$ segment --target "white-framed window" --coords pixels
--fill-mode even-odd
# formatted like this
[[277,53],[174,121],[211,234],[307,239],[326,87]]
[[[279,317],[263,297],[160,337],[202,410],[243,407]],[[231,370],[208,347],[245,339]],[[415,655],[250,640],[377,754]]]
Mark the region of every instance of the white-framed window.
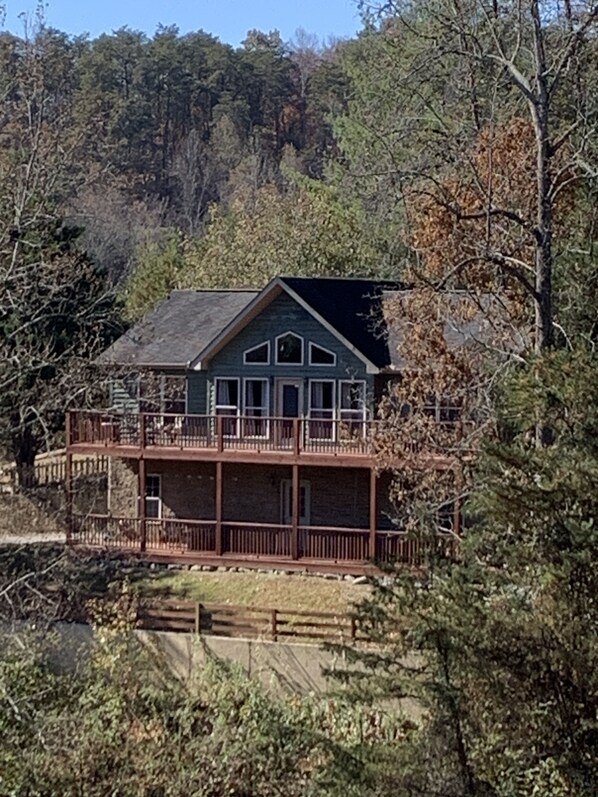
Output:
[[222,427],[224,435],[234,437],[238,436],[238,420],[240,413],[240,382],[239,378],[221,378],[219,377],[215,379],[215,412],[216,416],[224,416]]
[[365,381],[359,380],[355,381],[345,380],[341,380],[339,384],[339,418],[342,424],[342,429],[347,431],[351,437],[357,434],[361,435],[364,431],[364,423],[367,416],[366,393],[366,385]]
[[269,379],[251,378],[244,379],[244,436],[261,437],[268,437],[269,400]]
[[457,401],[449,397],[433,396],[429,396],[423,409],[425,414],[435,419],[437,423],[448,424],[454,424],[460,419],[461,413],[461,409],[458,405]]
[[318,367],[327,366],[336,366],[336,354],[329,350],[310,341],[309,346],[309,365]]
[[145,517],[151,519],[160,519],[162,516],[162,487],[160,474],[147,474],[145,481]]
[[187,412],[187,381],[186,376],[161,374],[147,375],[141,380],[141,407],[144,412],[168,415],[184,416]]
[[309,380],[309,409],[308,434],[311,439],[328,440],[334,440],[335,396],[335,380]]
[[243,360],[244,364],[270,365],[270,342],[266,341],[251,348],[246,350],[243,355]]
[[290,331],[276,337],[275,341],[276,351],[276,365],[302,365],[304,358],[304,342],[302,337]]
[[[299,516],[298,520],[300,525],[310,526],[311,516],[311,483],[308,481],[301,480],[299,486]],[[281,482],[281,523],[284,525],[291,525],[293,521],[292,514],[292,479],[283,479]]]

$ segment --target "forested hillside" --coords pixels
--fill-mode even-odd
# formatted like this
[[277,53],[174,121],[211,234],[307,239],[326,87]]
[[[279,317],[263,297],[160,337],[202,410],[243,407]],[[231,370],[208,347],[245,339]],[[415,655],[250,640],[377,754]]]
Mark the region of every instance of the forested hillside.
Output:
[[[35,644],[25,666],[17,643],[0,662],[0,707],[10,794],[47,794],[107,793],[115,773],[87,766],[106,757],[121,773],[123,738],[134,740],[133,766],[122,775],[136,794],[274,795],[284,793],[435,797],[594,797],[598,780],[598,532],[597,193],[598,159],[598,6],[588,0],[392,0],[362,5],[364,31],[355,39],[323,46],[302,32],[293,43],[253,30],[236,50],[201,32],[184,35],[169,27],[150,37],[125,29],[92,41],[41,28],[28,37],[0,36],[0,447],[22,467],[60,440],[65,408],[95,401],[98,378],[90,364],[97,353],[174,287],[262,286],[275,274],[391,276],[411,286],[384,309],[405,366],[379,406],[375,467],[392,470],[395,524],[434,551],[418,571],[396,568],[355,614],[372,647],[345,652],[358,671],[345,674],[358,704],[409,697],[417,706],[417,721],[407,717],[391,739],[329,730],[317,710],[270,706],[250,693],[201,698],[201,729],[197,703],[178,692],[135,691],[130,714],[127,701],[136,666],[116,667],[126,654],[106,637],[85,675],[85,690],[55,678],[57,700],[47,709],[39,698],[52,668]],[[25,559],[1,573],[0,605],[11,622],[30,578],[38,566]],[[455,562],[438,545],[438,531],[455,502],[462,510],[465,533]],[[89,756],[77,756],[75,713],[90,718],[83,730]],[[480,332],[473,345],[448,346],[462,327]],[[206,765],[206,778],[182,752],[188,749]],[[169,778],[168,765],[176,750],[179,781]],[[45,743],[57,724],[64,730],[53,748]],[[70,777],[76,763],[83,785]],[[220,768],[213,750],[226,752]]]
[[[74,38],[55,30],[41,29],[29,41],[5,33],[0,39],[0,67],[4,102],[42,102],[44,127],[60,131],[60,146],[69,150],[68,175],[58,197],[62,213],[84,227],[84,243],[91,257],[119,283],[130,276],[136,265],[176,250],[196,249],[212,219],[216,222],[207,257],[218,256],[220,247],[231,247],[236,228],[246,216],[263,215],[248,235],[265,238],[260,228],[271,219],[274,198],[287,199],[280,211],[280,235],[291,227],[285,219],[297,205],[306,224],[319,221],[322,210],[343,230],[359,224],[347,201],[311,192],[310,180],[321,180],[337,150],[332,129],[333,117],[346,111],[349,94],[349,78],[342,64],[345,42],[321,46],[315,38],[299,30],[295,42],[284,44],[276,33],[249,32],[243,46],[236,50],[201,31],[183,36],[174,28],[160,28],[152,38],[126,28],[94,40]],[[254,284],[264,281],[260,271],[242,278]],[[292,182],[295,172],[309,178],[299,187]],[[357,264],[337,263],[336,270],[357,269]],[[30,60],[34,59],[38,79],[34,84]],[[198,282],[209,279],[199,266]],[[254,240],[244,242],[248,251],[254,248]],[[221,285],[234,278],[224,274]]]

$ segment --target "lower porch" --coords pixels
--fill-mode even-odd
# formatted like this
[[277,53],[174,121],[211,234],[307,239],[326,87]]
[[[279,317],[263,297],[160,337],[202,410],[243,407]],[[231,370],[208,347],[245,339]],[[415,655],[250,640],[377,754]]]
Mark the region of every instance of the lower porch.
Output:
[[216,521],[169,518],[156,519],[130,518],[90,514],[73,517],[71,542],[85,547],[108,549],[141,556],[152,560],[188,564],[259,567],[358,574],[375,571],[374,562],[394,562],[416,567],[422,566],[433,551],[451,557],[455,554],[456,538],[449,534],[439,534],[433,541],[416,538],[399,531],[376,530],[373,551],[371,529],[298,526],[295,543],[293,525],[222,521],[219,530]]
[[433,541],[416,539],[393,526],[393,508],[389,499],[390,474],[378,474],[371,468],[321,467],[201,462],[172,462],[161,460],[109,459],[107,513],[89,512],[73,494],[69,541],[82,546],[118,550],[151,559],[181,563],[360,573],[373,569],[373,562],[397,562],[419,567],[434,549],[453,556],[458,536],[440,533]]

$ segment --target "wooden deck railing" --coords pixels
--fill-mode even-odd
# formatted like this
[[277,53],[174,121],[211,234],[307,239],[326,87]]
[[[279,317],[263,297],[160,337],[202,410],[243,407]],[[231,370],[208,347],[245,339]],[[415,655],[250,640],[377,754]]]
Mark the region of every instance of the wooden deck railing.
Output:
[[130,447],[145,449],[165,448],[252,451],[285,451],[297,453],[328,454],[343,453],[369,456],[372,452],[371,440],[377,421],[326,420],[303,418],[255,417],[216,415],[173,415],[149,413],[125,413],[78,410],[69,413],[67,446],[87,446],[111,448]]
[[298,640],[320,642],[324,641],[353,643],[363,638],[354,617],[348,614],[321,611],[288,610],[273,608],[234,606],[224,604],[202,604],[197,602],[155,599],[141,601],[137,614],[137,626],[145,629],[214,635],[223,637],[261,639],[272,641]]
[[[292,561],[292,527],[285,525],[247,523],[226,521],[221,524],[221,553],[217,553],[217,523],[211,520],[161,519],[136,519],[100,515],[74,516],[71,540],[74,544],[101,548],[151,552],[183,561],[200,556],[247,559],[277,562]],[[366,563],[369,558],[369,530],[337,527],[312,527],[300,526],[298,532],[297,559],[331,564],[340,563]],[[376,534],[376,559],[383,562],[396,561],[415,566],[421,566],[432,551],[448,557],[456,556],[457,540],[454,535],[438,534],[433,540],[416,538],[403,532],[379,530]]]
[[[13,490],[62,485],[66,480],[66,459],[64,450],[55,453],[38,457],[33,465],[23,467],[19,469],[13,464],[4,469],[6,481]],[[108,458],[104,456],[89,455],[74,459],[72,466],[72,479],[79,479],[91,478],[107,473],[108,467]]]

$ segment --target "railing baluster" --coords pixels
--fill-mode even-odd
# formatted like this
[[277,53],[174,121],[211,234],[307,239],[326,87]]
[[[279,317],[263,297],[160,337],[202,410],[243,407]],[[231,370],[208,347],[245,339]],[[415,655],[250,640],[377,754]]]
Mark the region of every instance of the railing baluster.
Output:
[[375,422],[367,421],[356,426],[340,420],[304,418],[287,419],[274,417],[186,415],[158,413],[137,413],[74,410],[68,413],[72,425],[67,437],[67,445],[87,444],[105,447],[134,446],[142,448],[150,446],[184,449],[236,449],[240,451],[287,451],[298,457],[304,452],[319,454],[332,453],[369,456],[371,452],[371,440],[375,430]]

